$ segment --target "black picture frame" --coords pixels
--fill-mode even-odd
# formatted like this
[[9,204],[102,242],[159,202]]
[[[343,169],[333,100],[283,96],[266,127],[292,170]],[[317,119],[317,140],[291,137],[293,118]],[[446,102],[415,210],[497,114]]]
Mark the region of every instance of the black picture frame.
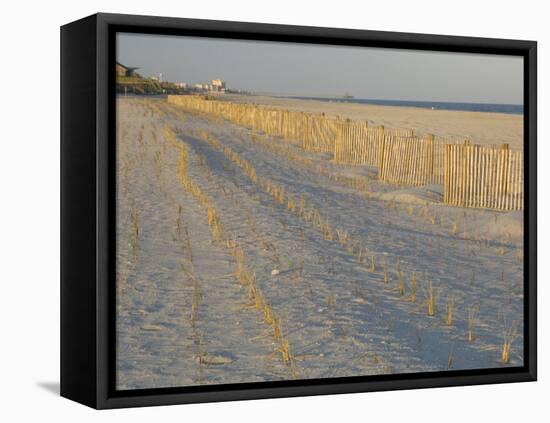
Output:
[[[536,163],[537,115],[537,43],[527,41],[295,26],[127,15],[99,13],[61,27],[61,396],[98,409],[298,396],[531,381],[537,378],[537,315],[536,311],[537,211]],[[113,382],[115,333],[114,328],[114,207],[115,85],[113,68],[115,60],[115,36],[117,32],[134,32],[148,34],[187,35],[224,38],[409,49],[513,55],[524,57],[524,128],[525,174],[524,249],[525,292],[524,299],[524,367],[519,367],[341,378],[191,387],[115,391]]]

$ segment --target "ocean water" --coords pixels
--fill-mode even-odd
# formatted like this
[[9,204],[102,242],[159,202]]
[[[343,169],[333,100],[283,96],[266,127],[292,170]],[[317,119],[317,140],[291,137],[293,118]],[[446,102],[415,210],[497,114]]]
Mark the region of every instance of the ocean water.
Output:
[[486,112],[523,115],[523,105],[505,104],[470,103],[448,102],[414,101],[388,100],[368,99],[362,99],[352,98],[354,99],[338,98],[300,97],[287,97],[289,98],[335,102],[341,102],[390,106],[412,107],[441,110],[454,110],[461,111]]

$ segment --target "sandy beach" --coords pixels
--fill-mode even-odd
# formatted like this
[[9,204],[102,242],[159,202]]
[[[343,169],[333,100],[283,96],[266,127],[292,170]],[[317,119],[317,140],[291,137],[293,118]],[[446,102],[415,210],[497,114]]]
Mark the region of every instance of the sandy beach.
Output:
[[523,116],[507,114],[442,110],[434,110],[411,107],[400,107],[295,99],[277,97],[228,95],[221,98],[230,101],[263,105],[291,110],[296,110],[313,113],[324,113],[328,116],[338,116],[355,120],[368,121],[369,125],[379,126],[383,125],[389,128],[412,129],[417,135],[433,134],[438,137],[462,139],[468,139],[477,144],[502,144],[507,143],[513,149],[523,149]]
[[[118,138],[117,275],[117,388],[126,389],[384,374],[515,366],[523,364],[523,310],[522,213],[460,208],[442,205],[440,186],[400,187],[379,182],[372,167],[335,164],[327,154],[306,152],[297,145],[200,113],[189,113],[161,99],[118,98]],[[457,126],[464,113],[411,110],[397,121],[378,107],[333,104],[330,109],[353,116],[376,110],[387,124],[430,124],[428,116],[454,116]],[[367,179],[367,189],[360,192],[330,175],[361,175]],[[512,340],[509,363],[502,363],[503,340]],[[479,132],[494,136],[504,130],[489,125]],[[312,109],[326,105],[315,102],[289,102]],[[243,250],[244,272],[236,263],[238,250]],[[495,116],[514,125],[515,116]],[[483,127],[481,118],[470,127]]]

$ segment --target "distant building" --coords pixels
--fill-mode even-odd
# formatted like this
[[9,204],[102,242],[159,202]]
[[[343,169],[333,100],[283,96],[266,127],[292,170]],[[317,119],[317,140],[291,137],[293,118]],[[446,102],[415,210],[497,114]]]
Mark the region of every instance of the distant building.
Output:
[[211,91],[220,92],[224,92],[226,88],[226,86],[225,82],[219,79],[214,79],[213,81],[212,79],[211,90],[210,88]]
[[221,80],[217,79],[218,80],[212,80],[212,84],[204,83],[197,83],[193,85],[193,87],[196,91],[217,92],[225,92],[226,88],[225,82]]
[[136,67],[128,67],[118,62],[116,62],[116,73],[117,77],[130,77],[135,75],[135,71],[140,68]]
[[175,85],[175,86],[182,89],[187,89],[187,83],[183,82],[177,82],[173,84]]

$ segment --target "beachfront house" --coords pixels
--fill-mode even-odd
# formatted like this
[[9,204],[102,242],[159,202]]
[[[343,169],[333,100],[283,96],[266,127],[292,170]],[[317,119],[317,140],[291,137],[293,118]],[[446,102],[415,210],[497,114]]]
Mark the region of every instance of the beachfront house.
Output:
[[136,67],[128,67],[118,62],[116,62],[116,76],[119,77],[129,77],[134,76],[136,70],[140,68]]

